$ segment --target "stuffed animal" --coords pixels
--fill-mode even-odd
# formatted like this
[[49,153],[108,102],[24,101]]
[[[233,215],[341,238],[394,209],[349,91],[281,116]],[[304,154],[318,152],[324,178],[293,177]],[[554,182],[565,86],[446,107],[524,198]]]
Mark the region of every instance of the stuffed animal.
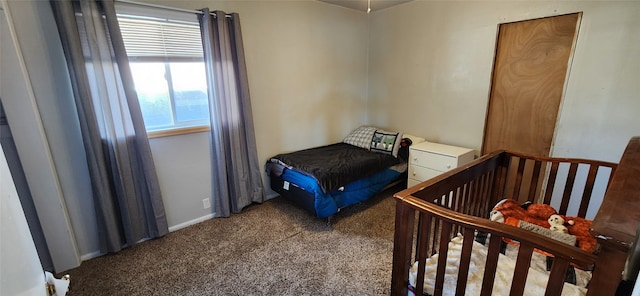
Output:
[[520,205],[517,201],[509,199],[504,199],[497,203],[494,207],[490,214],[490,220],[501,223],[505,223],[508,217],[513,217],[517,219],[524,219],[526,216],[526,210],[520,206]]
[[597,240],[590,232],[592,221],[579,217],[569,217],[565,217],[566,221],[573,221],[573,224],[565,225],[568,229],[569,233],[577,237],[577,246],[581,249],[587,252],[594,252],[596,248],[597,244]]
[[564,232],[565,227],[568,234],[576,236],[577,246],[583,250],[589,252],[593,252],[597,244],[596,240],[590,233],[591,221],[580,217],[571,217],[559,215],[553,207],[545,204],[527,204],[521,205],[515,200],[509,199],[505,199],[496,204],[490,214],[490,220],[518,227],[520,221],[524,221],[546,228],[550,229],[555,225],[554,229]]
[[515,226],[517,226],[519,221],[524,221],[546,228],[551,228],[548,220],[550,216],[557,213],[553,207],[545,204],[536,204],[526,203],[522,205],[515,200],[509,199],[505,199],[496,204],[490,214],[490,220]]
[[528,215],[537,219],[546,220],[547,220],[548,223],[548,218],[555,214],[557,214],[557,212],[554,208],[549,205],[540,203],[541,204],[534,204],[530,202],[527,202],[520,206],[527,210]]
[[[548,222],[550,225],[550,230],[559,232],[569,234],[569,232],[567,226],[565,226],[565,217],[564,219],[561,215],[555,214],[554,214],[549,217]],[[574,221],[569,219],[566,223],[569,225],[574,225]]]

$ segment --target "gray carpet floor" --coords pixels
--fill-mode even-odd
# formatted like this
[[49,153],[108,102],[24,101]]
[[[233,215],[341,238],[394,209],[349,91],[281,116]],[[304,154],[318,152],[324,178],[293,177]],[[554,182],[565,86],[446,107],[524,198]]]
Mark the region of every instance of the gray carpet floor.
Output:
[[161,238],[140,243],[115,254],[106,255],[83,262],[79,267],[66,272],[72,279],[69,295],[328,295],[389,295],[391,276],[395,204],[392,194],[404,188],[395,186],[362,203],[345,208],[330,219],[319,219],[307,212],[291,205],[279,197],[266,202],[248,207],[240,213],[227,218],[213,219],[173,232]]

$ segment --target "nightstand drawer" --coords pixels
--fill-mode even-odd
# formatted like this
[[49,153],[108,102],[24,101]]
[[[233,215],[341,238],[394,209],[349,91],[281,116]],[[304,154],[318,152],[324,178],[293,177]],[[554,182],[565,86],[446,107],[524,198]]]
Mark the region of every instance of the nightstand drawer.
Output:
[[414,186],[426,180],[430,179],[459,166],[467,163],[473,160],[474,156],[474,150],[466,148],[459,147],[424,141],[410,147],[409,157],[408,180],[408,187]]
[[458,163],[458,159],[455,157],[423,151],[415,150],[411,150],[411,164],[415,166],[420,166],[430,168],[437,171],[444,172],[456,167]]
[[432,178],[442,173],[442,171],[440,171],[424,167],[416,166],[410,166],[408,174],[408,178],[416,180],[421,182],[422,181]]

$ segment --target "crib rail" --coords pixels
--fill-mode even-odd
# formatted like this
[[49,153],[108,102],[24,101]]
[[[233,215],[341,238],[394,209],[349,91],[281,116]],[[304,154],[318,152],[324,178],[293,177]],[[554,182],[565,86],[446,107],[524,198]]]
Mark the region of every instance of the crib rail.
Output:
[[524,202],[544,203],[554,205],[560,214],[584,217],[593,216],[598,208],[618,164],[609,162],[572,158],[537,157],[508,151],[497,151],[477,159],[465,166],[450,171],[400,192],[395,196],[405,196],[410,195],[431,202],[447,205],[455,211],[478,217],[488,217],[490,208],[502,199],[509,198]]
[[[556,201],[559,214],[585,217],[589,214],[595,215],[602,201],[605,192],[617,167],[616,163],[602,161],[572,158],[537,157],[513,152],[505,152],[505,172],[501,176],[503,184],[497,188],[505,190],[496,192],[499,197],[516,199],[522,202],[526,201],[552,204]],[[574,209],[570,211],[570,205],[574,205]]]
[[[588,268],[594,264],[595,256],[549,238],[526,231],[479,218],[488,218],[491,209],[500,199],[511,198],[520,201],[542,202],[553,205],[561,214],[588,217],[595,214],[616,168],[616,163],[570,158],[535,157],[507,151],[496,151],[465,165],[395,194],[397,200],[392,288],[392,295],[406,295],[408,283],[408,270],[413,260],[423,263],[424,259],[436,253],[446,254],[447,242],[457,233],[464,234],[464,246],[471,245],[473,233],[488,232],[494,237],[510,238],[520,242],[518,266],[527,265],[533,249],[541,249],[556,256],[547,289],[548,295],[553,295],[562,288],[566,268],[572,263]],[[490,294],[498,255],[499,239],[493,239],[489,246],[489,259],[485,273],[483,291]],[[527,268],[520,267],[524,273],[517,273],[512,284],[512,295],[522,295]],[[468,265],[461,264],[458,283],[458,295],[463,295]],[[443,271],[438,270],[436,281],[442,289]],[[423,281],[424,266],[418,266],[418,280]],[[416,294],[421,293],[422,283],[417,283]],[[471,250],[463,248],[463,256]]]
[[[394,250],[394,273],[392,287],[392,295],[406,295],[408,284],[408,268],[412,262],[419,261],[415,295],[423,295],[425,259],[432,255],[428,249],[433,247],[429,239],[436,236],[444,243],[435,246],[439,254],[434,295],[442,295],[448,242],[454,233],[461,233],[464,238],[456,291],[456,295],[464,295],[469,267],[469,257],[473,241],[476,233],[491,233],[483,279],[481,295],[491,295],[502,238],[508,238],[520,243],[510,295],[521,295],[524,291],[529,265],[534,249],[542,250],[553,255],[554,259],[547,287],[547,295],[560,295],[568,267],[572,263],[584,269],[591,269],[596,262],[597,256],[577,248],[529,231],[459,213],[446,208],[414,197],[408,196],[398,202],[396,209],[396,220],[407,226],[406,231],[396,232],[396,246],[405,250]],[[411,258],[410,247],[414,241],[413,230],[414,225],[418,225],[418,235],[415,241],[416,247],[415,258]]]

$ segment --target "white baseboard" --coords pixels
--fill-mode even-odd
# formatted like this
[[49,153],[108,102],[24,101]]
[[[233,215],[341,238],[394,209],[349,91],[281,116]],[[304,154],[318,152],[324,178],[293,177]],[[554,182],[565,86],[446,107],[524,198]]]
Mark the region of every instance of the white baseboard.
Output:
[[[215,214],[210,214],[194,219],[175,225],[168,227],[169,232],[173,232],[186,227],[205,221],[213,218]],[[86,254],[80,256],[81,261],[84,261],[98,257],[102,255],[101,251],[97,251]],[[274,194],[268,194],[266,198],[268,200],[276,197],[279,195],[276,193]]]
[[171,232],[190,226],[213,218],[214,214],[213,213],[191,220],[172,226],[168,227],[170,233]]
[[[213,218],[213,214],[209,214],[204,216],[188,221],[169,227],[169,232],[171,232],[190,226],[210,219]],[[100,256],[104,254],[103,253],[99,251],[94,251],[80,256],[81,261],[84,261],[92,259]],[[137,242],[138,243],[149,239],[143,239]]]
[[[169,227],[169,232],[172,232],[192,225],[211,219],[215,216],[214,215],[213,213],[188,221],[172,226]],[[265,200],[269,200],[279,196],[280,195],[276,192],[271,192],[273,193],[267,193]]]
[[87,253],[89,254],[84,254],[80,256],[81,261],[84,261],[92,259],[100,256],[103,255],[100,251],[94,251],[96,252]]

